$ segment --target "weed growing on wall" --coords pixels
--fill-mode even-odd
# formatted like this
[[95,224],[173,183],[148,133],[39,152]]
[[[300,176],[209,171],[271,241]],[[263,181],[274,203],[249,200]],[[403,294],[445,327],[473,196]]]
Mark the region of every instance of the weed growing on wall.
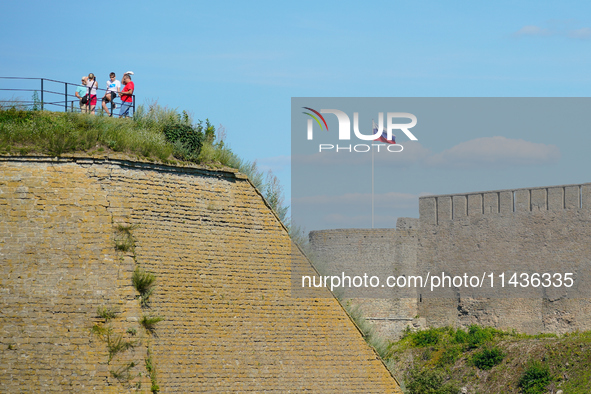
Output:
[[112,376],[121,382],[128,382],[133,378],[130,372],[131,369],[137,365],[133,361],[126,364],[115,370],[110,370],[111,376]]
[[151,390],[153,393],[157,393],[160,389],[158,384],[157,381],[157,372],[153,361],[152,354],[150,349],[150,345],[148,344],[146,357],[145,360],[145,367],[147,371],[151,381]]
[[108,364],[110,364],[114,357],[114,356],[118,354],[134,347],[138,344],[134,341],[126,340],[123,336],[123,334],[116,333],[111,325],[95,324],[92,328],[92,333],[99,337],[107,346],[108,354]]
[[125,252],[132,251],[135,246],[135,241],[132,235],[132,231],[136,228],[136,226],[128,225],[122,225],[120,224],[116,226],[115,244],[115,248],[119,251]]
[[141,318],[140,323],[146,330],[148,332],[153,334],[154,332],[156,323],[157,323],[163,320],[163,318],[158,316],[153,316],[145,315]]
[[137,265],[132,276],[132,284],[139,294],[140,303],[142,307],[148,306],[149,298],[152,293],[153,293],[156,281],[156,277],[151,273],[145,271],[138,266]]
[[[135,238],[132,232],[139,227],[136,225],[127,225],[117,224],[116,231],[119,236],[116,240],[116,246],[118,240],[134,246],[129,249],[132,253],[132,257],[136,265],[131,280],[133,286],[138,293],[138,298],[141,308],[145,310],[149,308],[149,300],[155,289],[157,276],[147,271],[140,267],[135,252]],[[157,393],[160,389],[157,380],[157,375],[155,363],[152,354],[149,339],[146,346],[146,355],[144,361],[144,365],[151,382],[151,389],[152,393]],[[162,321],[163,317],[144,314],[139,321],[141,327],[143,327],[146,336],[155,335],[156,328],[156,324]],[[121,376],[125,377],[126,372],[125,369],[114,371],[110,371],[113,377]],[[134,336],[138,334],[136,328],[131,328],[127,330],[127,334]],[[123,249],[117,247],[117,249],[123,251]]]
[[[141,388],[141,377],[143,372],[133,369],[142,364],[132,360],[121,363],[120,356],[127,351],[142,345],[143,341],[155,334],[156,324],[164,319],[145,313],[139,320],[139,326],[144,328],[139,334],[137,327],[129,327],[123,332],[119,332],[116,328],[118,315],[123,313],[110,306],[99,306],[97,310],[97,316],[105,321],[94,324],[91,331],[106,347],[108,354],[107,364],[111,366],[108,373],[120,383],[126,384],[128,389],[133,388],[137,389]],[[116,250],[120,252],[119,259],[123,261],[123,253],[130,252],[127,256],[132,258],[136,265],[131,280],[133,287],[137,290],[139,303],[142,309],[149,308],[149,298],[153,293],[156,282],[156,276],[142,269],[137,262],[135,247],[135,238],[133,233],[138,227],[137,225],[118,224],[114,226],[114,245]],[[149,338],[146,342],[146,354],[143,365],[146,369],[146,373],[150,378],[152,392],[156,394],[159,390],[154,360],[150,348]],[[120,360],[118,364],[115,360],[116,358]]]
[[365,340],[375,351],[382,360],[386,366],[394,376],[395,371],[387,360],[388,350],[388,342],[379,336],[376,332],[372,324],[363,317],[361,309],[357,306],[353,306],[350,302],[344,302],[340,299],[339,301],[345,310],[362,334]]
[[102,306],[97,308],[97,315],[102,318],[108,323],[108,322],[116,317],[117,312],[114,308],[110,307]]

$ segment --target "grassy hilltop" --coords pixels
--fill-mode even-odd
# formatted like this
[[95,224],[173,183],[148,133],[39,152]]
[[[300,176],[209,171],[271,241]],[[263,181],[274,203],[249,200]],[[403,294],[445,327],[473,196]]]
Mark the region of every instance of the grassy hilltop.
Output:
[[[557,393],[560,389],[565,394],[587,394],[591,392],[591,332],[565,334],[561,336],[551,334],[527,335],[474,325],[465,330],[448,327],[434,328],[416,332],[407,331],[400,341],[390,343],[373,339],[370,331],[366,338],[374,346],[389,368],[403,385],[405,392],[412,394],[455,394],[459,393],[484,394],[517,393],[534,394]],[[367,323],[361,320],[361,328],[368,328]]]
[[225,143],[225,131],[223,127],[216,129],[209,120],[195,122],[186,111],[179,113],[175,110],[153,104],[148,106],[139,105],[132,119],[121,119],[77,113],[70,113],[29,110],[22,110],[9,106],[0,107],[0,155],[43,155],[58,157],[68,154],[103,155],[114,153],[127,156],[132,160],[140,160],[172,165],[198,165],[213,168],[234,168],[247,175],[253,184],[263,195],[282,222],[289,228],[289,222],[287,215],[288,208],[283,205],[283,189],[278,180],[270,171],[266,174],[257,168],[256,162],[248,162],[239,158]]

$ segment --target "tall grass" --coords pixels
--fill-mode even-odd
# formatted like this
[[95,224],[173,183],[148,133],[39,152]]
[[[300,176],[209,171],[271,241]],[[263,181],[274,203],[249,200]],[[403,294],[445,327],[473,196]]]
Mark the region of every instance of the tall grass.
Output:
[[19,109],[15,104],[5,102],[0,104],[0,154],[20,155],[37,154],[58,157],[65,154],[78,152],[93,153],[108,151],[119,152],[147,160],[160,162],[166,164],[197,164],[217,168],[227,167],[234,168],[248,176],[252,183],[263,195],[273,210],[289,230],[288,207],[283,204],[283,189],[278,180],[270,171],[266,173],[258,169],[256,161],[251,162],[240,159],[225,142],[225,130],[222,125],[217,129],[207,120],[194,122],[190,114],[161,106],[154,102],[138,106],[132,119],[121,119],[77,113],[67,113]]
[[137,155],[166,162],[170,159],[173,151],[172,146],[168,143],[158,127],[147,128],[141,127],[134,121],[75,113],[60,113],[41,111],[25,111],[14,108],[5,109],[0,107],[0,153],[19,154],[35,153],[53,156],[60,156],[66,153],[85,152],[100,148]]

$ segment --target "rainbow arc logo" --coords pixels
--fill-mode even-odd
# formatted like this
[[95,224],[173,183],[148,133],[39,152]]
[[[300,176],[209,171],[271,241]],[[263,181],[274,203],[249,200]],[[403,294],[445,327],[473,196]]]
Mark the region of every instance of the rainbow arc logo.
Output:
[[[307,107],[301,107],[303,108],[313,112],[315,114],[321,119],[326,127],[326,128],[328,132],[328,127],[326,122],[323,116],[317,111],[311,108]],[[319,125],[322,131],[323,128],[322,125],[317,117],[312,114],[308,112],[302,112],[307,115],[308,115],[314,119]]]

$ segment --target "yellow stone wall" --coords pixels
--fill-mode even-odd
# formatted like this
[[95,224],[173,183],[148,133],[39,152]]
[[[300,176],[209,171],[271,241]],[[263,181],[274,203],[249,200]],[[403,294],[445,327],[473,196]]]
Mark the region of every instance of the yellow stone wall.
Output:
[[[161,393],[218,392],[294,392],[377,393],[400,392],[395,381],[334,298],[291,298],[290,279],[292,245],[286,231],[247,179],[239,173],[192,168],[182,168],[119,160],[69,158],[57,160],[38,158],[2,158],[0,168],[0,392],[150,392],[151,383],[144,364],[149,347],[157,372],[157,380]],[[108,325],[96,313],[102,305],[119,311],[110,326],[136,347],[119,353],[108,363],[107,343],[91,333],[93,325]],[[158,280],[149,308],[141,308],[130,279],[136,265],[157,275]],[[121,235],[118,226],[133,226],[134,249],[119,251],[114,247]],[[142,328],[138,320],[144,315],[163,316],[152,335]],[[112,375],[133,361],[128,382],[122,382]],[[292,248],[301,268],[311,269],[297,248]]]

